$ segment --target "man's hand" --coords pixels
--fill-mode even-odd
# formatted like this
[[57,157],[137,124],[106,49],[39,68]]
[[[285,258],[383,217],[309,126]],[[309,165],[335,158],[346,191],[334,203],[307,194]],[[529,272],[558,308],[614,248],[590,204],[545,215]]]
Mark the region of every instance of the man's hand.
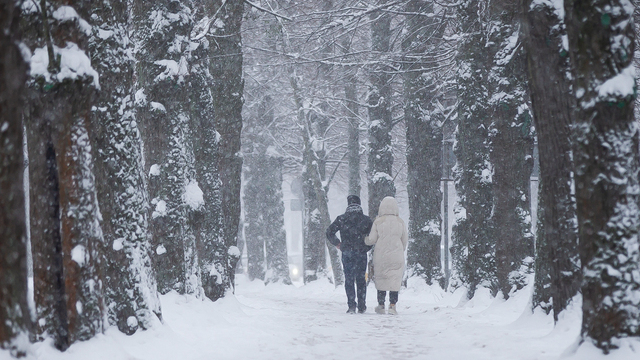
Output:
[[340,250],[341,244],[342,243],[338,243],[336,246],[337,249]]

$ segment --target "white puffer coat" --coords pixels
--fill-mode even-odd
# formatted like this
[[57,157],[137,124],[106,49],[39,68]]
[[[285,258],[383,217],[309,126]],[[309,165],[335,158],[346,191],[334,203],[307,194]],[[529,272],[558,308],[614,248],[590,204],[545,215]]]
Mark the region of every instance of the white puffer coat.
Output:
[[399,211],[396,199],[392,197],[385,197],[381,202],[377,218],[374,222],[369,235],[365,240],[366,245],[375,245],[373,253],[373,260],[374,280],[377,290],[388,291],[399,291],[401,286],[405,264],[405,251],[407,247],[408,236],[404,221],[398,216]]

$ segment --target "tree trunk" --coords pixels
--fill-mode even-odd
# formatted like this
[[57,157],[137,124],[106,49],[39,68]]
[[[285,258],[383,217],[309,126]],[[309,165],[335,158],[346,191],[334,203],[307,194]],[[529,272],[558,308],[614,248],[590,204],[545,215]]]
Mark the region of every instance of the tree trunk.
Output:
[[[386,68],[384,60],[379,60],[370,71],[370,85],[368,102],[369,106],[369,124],[368,187],[368,209],[369,215],[373,220],[377,215],[381,200],[387,196],[395,196],[396,192],[392,174],[393,156],[391,142],[391,131],[393,127],[391,109],[391,77]],[[373,56],[383,57],[391,51],[391,15],[386,12],[376,11],[371,14],[371,45]],[[389,1],[387,0],[379,0],[380,5]]]
[[262,276],[261,279],[267,283],[280,281],[286,284],[291,284],[288,262],[286,240],[286,234],[284,230],[284,205],[282,199],[282,159],[265,154],[266,146],[262,146],[263,151],[256,151],[247,160],[248,169],[246,173],[245,192],[245,218],[248,223],[246,234],[247,239],[248,267],[250,278]]
[[216,8],[223,7],[218,14],[225,26],[211,30],[215,35],[215,42],[210,44],[210,57],[215,60],[210,63],[211,76],[215,80],[210,84],[215,114],[214,124],[220,134],[218,168],[220,172],[221,188],[221,202],[223,218],[222,230],[224,245],[216,253],[214,261],[219,268],[221,278],[217,283],[215,294],[215,298],[223,297],[228,290],[232,290],[234,285],[235,267],[238,260],[237,251],[237,237],[240,218],[241,205],[240,194],[241,183],[242,161],[240,154],[242,123],[242,114],[244,81],[242,77],[242,59],[241,36],[240,30],[244,11],[244,0],[230,0],[224,1],[216,0]]
[[493,180],[493,215],[496,226],[496,246],[495,250],[497,285],[506,300],[512,288],[520,289],[526,285],[527,275],[531,270],[534,251],[530,220],[529,185],[532,167],[533,139],[531,132],[531,117],[527,103],[528,97],[526,85],[525,56],[522,48],[519,21],[521,7],[508,1],[491,1],[488,6],[492,26],[488,43],[493,60],[488,78],[490,90],[487,96],[492,114],[492,122],[489,133],[492,144],[490,158],[494,167]]
[[616,338],[640,335],[640,282],[638,278],[640,267],[638,244],[640,186],[638,182],[639,146],[638,126],[634,119],[633,108],[636,92],[633,65],[635,35],[632,18],[634,8],[626,1],[611,0],[602,2],[586,1],[566,1],[565,5],[575,92],[578,104],[576,118],[574,152],[577,212],[580,244],[580,256],[584,278],[582,283],[583,307],[582,340],[592,342],[606,353],[616,347]]
[[15,0],[1,0],[0,5],[0,255],[0,274],[2,274],[2,282],[0,286],[0,348],[10,349],[13,355],[18,356],[26,355],[18,342],[27,335],[31,327],[31,320],[27,300],[27,253],[24,185],[23,125],[21,121],[22,97],[27,76],[27,66],[18,46],[20,39],[18,28],[20,10]]
[[[62,1],[50,2],[41,1],[40,5],[45,5],[46,12],[42,12],[34,5],[25,9],[24,28],[27,44],[32,50],[32,68],[27,97],[29,106],[25,111],[30,164],[31,236],[34,264],[34,278],[36,310],[40,334],[46,330],[57,348],[63,350],[76,341],[88,339],[102,331],[104,314],[102,292],[101,263],[103,243],[94,177],[90,128],[90,113],[98,81],[97,74],[92,68],[73,68],[79,63],[88,63],[89,59],[84,52],[89,39],[85,19],[89,18],[88,7],[77,6],[71,10],[78,13],[79,18],[54,18],[51,14],[65,6]],[[76,61],[65,60],[70,55]]]
[[556,8],[549,3],[539,3],[532,7],[532,1],[524,0],[525,16],[525,43],[528,57],[529,85],[537,134],[540,160],[539,224],[537,232],[536,275],[533,298],[533,308],[540,307],[548,312],[553,308],[554,320],[558,321],[558,314],[565,309],[571,300],[578,292],[581,278],[578,251],[578,241],[576,224],[575,204],[571,190],[573,162],[571,158],[571,138],[570,129],[573,121],[572,114],[575,108],[575,99],[571,89],[570,79],[566,75],[570,69],[568,50],[562,43],[562,37],[566,35],[564,20],[558,17]]
[[[220,136],[218,125],[215,120],[216,109],[212,92],[206,91],[201,91],[216,81],[213,75],[209,70],[213,63],[217,61],[215,57],[210,57],[210,46],[218,40],[210,33],[197,40],[198,48],[193,51],[190,74],[191,90],[191,118],[192,122],[197,184],[203,192],[204,204],[196,211],[194,224],[197,230],[198,255],[200,272],[205,295],[210,299],[214,301],[222,296],[222,289],[219,285],[225,277],[228,250],[225,244],[225,239],[223,231],[223,213],[222,194],[219,163],[220,155]],[[197,17],[196,23],[201,24],[214,17],[219,7],[219,3],[212,1],[196,1],[195,5]],[[200,36],[194,32],[190,36]]]
[[154,314],[161,317],[155,274],[151,266],[148,220],[148,195],[144,182],[141,142],[134,107],[133,74],[134,64],[128,53],[134,49],[129,37],[129,0],[105,1],[92,9],[92,21],[96,32],[109,35],[103,38],[94,37],[89,43],[93,66],[101,75],[101,90],[95,102],[96,109],[92,113],[92,127],[98,196],[103,219],[102,228],[105,241],[104,270],[106,307],[110,324],[117,326],[122,333],[132,334],[139,328],[146,329],[151,326]]
[[282,177],[283,159],[275,152],[272,138],[268,135],[269,127],[274,123],[274,102],[270,95],[265,95],[257,108],[257,114],[247,119],[245,126],[245,151],[244,196],[244,219],[247,224],[246,233],[249,277],[264,279],[265,283],[281,281],[286,284],[291,284],[287,252],[286,235],[284,228],[284,207],[282,189]]
[[[347,157],[348,161],[348,194],[360,197],[361,190],[360,179],[360,143],[359,139],[360,131],[360,119],[357,88],[357,68],[353,66],[346,66],[343,73],[345,104],[345,114],[348,124],[348,153]],[[351,49],[351,37],[345,36],[342,41],[343,52],[348,53]]]
[[488,129],[490,118],[486,95],[489,91],[487,87],[488,71],[490,64],[488,50],[484,45],[484,36],[481,22],[477,14],[486,4],[484,0],[469,0],[463,2],[458,11],[461,23],[469,23],[468,32],[463,34],[457,59],[458,69],[457,75],[458,115],[459,120],[455,154],[458,161],[458,169],[455,175],[456,184],[462,215],[453,228],[453,243],[451,248],[453,265],[461,282],[467,285],[469,298],[473,297],[477,286],[483,282],[490,286],[495,286],[495,226],[492,217],[493,200],[492,177],[493,167],[489,159],[490,143]]
[[263,188],[264,172],[269,170],[265,168],[265,155],[252,154],[247,156],[246,163],[247,170],[245,174],[244,203],[245,221],[247,224],[245,233],[247,252],[247,273],[250,280],[258,279],[265,281],[265,244],[267,236],[265,227],[269,221],[264,221],[264,192],[267,190]]
[[290,286],[291,282],[289,271],[289,263],[287,253],[286,232],[284,226],[284,207],[282,189],[282,185],[283,181],[282,177],[283,159],[276,157],[268,157],[264,163],[270,168],[269,185],[265,188],[271,195],[269,201],[265,201],[266,208],[265,219],[269,219],[266,227],[269,236],[266,241],[266,282],[281,282]]
[[349,195],[355,195],[360,197],[361,190],[360,179],[360,143],[359,139],[360,127],[360,121],[357,100],[357,92],[355,74],[350,70],[350,75],[345,81],[344,90],[346,102],[348,127],[348,153],[349,185]]
[[[441,205],[442,195],[440,184],[442,169],[442,125],[444,116],[435,106],[438,96],[437,84],[438,80],[434,72],[424,69],[437,64],[425,58],[427,54],[435,53],[438,48],[438,40],[441,40],[443,24],[437,27],[438,20],[417,15],[409,15],[407,21],[407,35],[403,40],[403,72],[405,104],[404,115],[406,128],[408,185],[407,186],[410,213],[409,226],[410,240],[407,255],[407,265],[415,275],[422,276],[429,285],[437,282],[444,286],[441,264],[441,247],[442,233]],[[412,14],[425,13],[434,13],[433,4],[423,0],[411,0],[406,4],[405,11]]]
[[[194,249],[188,248],[195,235],[188,219],[188,208],[182,199],[191,174],[190,155],[187,148],[189,129],[189,89],[188,78],[189,44],[182,41],[189,36],[192,25],[191,10],[184,2],[164,0],[152,2],[133,0],[133,17],[137,47],[136,80],[136,93],[137,117],[144,146],[144,170],[148,177],[148,189],[151,205],[149,210],[150,220],[149,226],[152,246],[152,260],[157,275],[158,291],[163,294],[173,290],[183,293],[195,291],[197,279],[192,279],[187,270],[187,257],[193,255]],[[154,26],[159,22],[166,23],[164,27]]]

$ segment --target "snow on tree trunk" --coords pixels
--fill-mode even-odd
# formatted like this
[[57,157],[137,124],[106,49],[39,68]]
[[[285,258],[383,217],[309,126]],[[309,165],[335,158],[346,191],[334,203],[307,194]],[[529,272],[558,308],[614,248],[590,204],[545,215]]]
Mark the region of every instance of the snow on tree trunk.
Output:
[[[27,97],[29,105],[24,114],[29,145],[31,202],[31,234],[34,264],[36,313],[40,333],[45,331],[54,338],[54,345],[62,351],[75,341],[88,339],[102,331],[104,318],[102,280],[100,276],[103,242],[93,169],[92,147],[89,122],[92,104],[99,84],[98,75],[84,51],[92,31],[86,20],[89,16],[88,6],[69,7],[62,1],[41,1],[38,7],[34,2],[23,6],[25,39],[32,52],[31,75]],[[45,12],[41,11],[40,5],[45,5]]]
[[241,210],[240,190],[241,186],[242,159],[240,154],[244,81],[242,77],[242,67],[241,26],[244,10],[244,0],[216,0],[214,6],[218,15],[210,30],[215,41],[210,42],[209,55],[212,60],[209,69],[212,80],[209,88],[212,94],[215,126],[220,135],[218,166],[221,184],[221,204],[223,219],[222,226],[223,246],[217,251],[213,260],[220,269],[220,279],[217,283],[215,292],[217,297],[221,297],[234,286],[235,267],[238,260],[237,239]]
[[434,13],[433,3],[422,0],[413,0],[406,3],[405,10],[409,14],[407,20],[407,34],[402,43],[403,59],[404,96],[405,100],[404,117],[406,127],[408,183],[407,187],[410,213],[409,226],[410,240],[407,255],[408,266],[412,273],[423,277],[428,284],[439,283],[444,286],[441,265],[441,205],[442,193],[440,187],[440,180],[442,172],[442,131],[443,115],[435,105],[438,95],[437,85],[440,80],[434,72],[424,69],[436,65],[433,60],[426,59],[424,55],[436,53],[438,46],[438,41],[442,36],[443,25],[435,26],[439,21],[430,17],[425,19],[420,13]]
[[18,342],[26,338],[31,326],[30,314],[27,301],[27,261],[25,203],[25,196],[23,186],[24,163],[23,146],[23,125],[21,119],[21,105],[24,86],[27,76],[27,66],[18,45],[20,39],[17,29],[20,11],[16,0],[1,0],[0,5],[0,272],[2,279],[0,286],[0,348],[10,349],[14,356],[24,356],[24,350]]
[[103,238],[99,221],[101,220],[98,204],[93,173],[93,162],[91,146],[88,130],[90,118],[90,101],[77,94],[92,92],[89,84],[84,83],[82,87],[75,87],[76,97],[83,99],[83,103],[74,102],[75,107],[80,105],[83,110],[80,114],[71,112],[65,115],[64,124],[67,124],[62,132],[57,153],[63,155],[59,159],[60,195],[60,205],[63,262],[70,343],[88,339],[103,330],[103,289],[101,275],[102,266]]
[[470,24],[462,35],[457,59],[458,67],[457,76],[458,116],[458,128],[455,154],[458,161],[455,172],[456,190],[458,191],[459,205],[456,210],[459,218],[453,228],[451,252],[453,265],[458,279],[468,287],[467,297],[471,298],[479,284],[490,286],[495,285],[495,226],[492,218],[493,198],[492,176],[493,168],[489,158],[490,143],[488,129],[491,120],[487,100],[488,89],[487,82],[490,60],[481,22],[478,14],[485,15],[482,11],[486,4],[483,0],[469,0],[463,1],[458,10],[458,15],[462,24]]
[[540,181],[538,209],[539,217],[537,232],[535,269],[536,275],[533,297],[533,308],[540,307],[549,313],[553,308],[554,320],[558,321],[558,314],[565,309],[579,289],[581,277],[579,261],[575,203],[571,190],[573,162],[571,158],[571,140],[570,129],[573,119],[572,114],[575,107],[575,100],[567,74],[570,70],[568,47],[564,42],[566,38],[563,3],[538,2],[531,0],[525,0],[524,5],[526,10],[524,27],[529,73],[529,84],[540,157]]
[[492,116],[492,122],[489,129],[489,135],[492,144],[490,158],[493,165],[493,218],[496,225],[495,231],[496,247],[496,274],[499,289],[507,299],[513,287],[520,289],[526,285],[526,275],[531,272],[534,251],[533,246],[533,236],[530,230],[531,222],[529,196],[529,184],[533,161],[533,144],[531,115],[527,102],[528,96],[526,84],[525,56],[521,41],[519,19],[522,9],[520,4],[501,0],[489,2],[490,25],[489,32],[489,50],[493,57],[488,80],[489,93],[488,98]]
[[134,64],[130,54],[134,49],[129,37],[129,0],[106,1],[93,8],[91,17],[94,35],[89,43],[93,66],[101,75],[101,89],[95,102],[91,117],[96,170],[96,182],[101,213],[104,219],[102,226],[105,242],[103,265],[104,269],[106,308],[110,324],[127,334],[132,334],[139,328],[145,329],[151,326],[154,315],[161,316],[156,280],[151,264],[148,222],[148,195],[144,182],[141,141],[134,110],[133,72]]
[[183,293],[197,292],[198,278],[192,272],[195,253],[195,234],[188,220],[189,205],[185,201],[184,195],[193,175],[193,155],[189,153],[188,138],[190,133],[188,68],[190,43],[189,37],[192,26],[191,10],[186,2],[164,0],[152,2],[133,0],[133,19],[135,28],[136,56],[136,90],[134,99],[138,107],[137,116],[144,146],[144,170],[148,177],[148,189],[151,205],[149,211],[152,248],[152,259],[157,275],[158,291],[163,294],[173,290]]
[[593,343],[606,353],[617,347],[617,338],[640,335],[640,262],[638,244],[640,186],[638,182],[639,146],[638,124],[634,121],[633,106],[637,94],[633,63],[635,33],[632,18],[635,7],[627,0],[591,1],[566,1],[567,27],[574,80],[574,90],[578,102],[574,138],[575,185],[581,261],[584,279],[582,283],[583,305],[582,339]]
[[192,137],[197,181],[190,185],[193,191],[202,196],[202,203],[194,202],[191,215],[196,232],[199,269],[205,296],[214,301],[224,295],[222,283],[228,251],[223,235],[223,217],[220,172],[218,163],[220,155],[219,144],[220,138],[215,121],[216,110],[212,93],[204,90],[215,80],[209,69],[216,60],[210,56],[210,49],[217,40],[212,32],[198,33],[204,25],[216,21],[217,5],[211,1],[194,1],[195,19],[196,26],[190,35],[196,49],[192,51],[190,75]]
[[[391,109],[391,97],[392,93],[391,82],[392,77],[383,61],[372,66],[370,70],[370,85],[368,97],[369,132],[368,179],[368,209],[369,215],[373,220],[377,215],[381,200],[387,196],[396,196],[396,191],[392,175],[393,155],[391,141],[391,132],[393,125]],[[391,51],[391,17],[389,13],[381,11],[375,11],[370,14],[371,22],[371,49],[374,56],[384,56]],[[380,4],[390,2],[387,0],[379,0]]]

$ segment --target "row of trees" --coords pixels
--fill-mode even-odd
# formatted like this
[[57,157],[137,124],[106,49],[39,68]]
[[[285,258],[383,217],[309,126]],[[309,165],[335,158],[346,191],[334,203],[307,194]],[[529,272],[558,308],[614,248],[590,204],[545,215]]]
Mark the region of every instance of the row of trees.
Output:
[[[0,342],[11,349],[17,336],[29,329],[39,338],[46,330],[60,350],[100,332],[108,322],[127,334],[148,326],[161,313],[157,294],[173,290],[218,299],[232,288],[240,210],[240,131],[245,117],[245,230],[250,278],[289,283],[281,186],[283,176],[300,175],[304,197],[304,281],[330,276],[338,286],[343,278],[336,248],[326,246],[324,232],[330,221],[326,194],[332,184],[343,182],[352,194],[361,194],[361,172],[366,174],[370,216],[375,216],[381,197],[398,195],[406,173],[410,236],[407,273],[444,286],[449,280],[442,270],[441,176],[453,170],[458,198],[451,250],[454,286],[466,286],[470,299],[479,285],[505,297],[524,286],[535,270],[533,305],[558,316],[579,290],[583,296],[583,337],[608,352],[618,337],[639,335],[638,172],[638,131],[632,115],[636,93],[632,70],[635,39],[631,6],[626,1],[567,2],[465,0],[453,3],[424,0],[212,1],[109,1],[69,6],[66,1],[21,2],[2,0],[1,152],[2,226],[2,298]],[[529,181],[536,137],[539,145],[541,179],[537,239],[531,232]],[[37,325],[30,329],[26,298],[26,219],[31,238]],[[28,202],[22,190],[23,136],[28,149]],[[455,168],[442,144],[455,127]]]
[[[240,216],[240,141],[243,84],[240,28],[245,2],[236,0],[204,1],[123,1],[73,2],[58,0],[27,1],[3,0],[0,9],[2,30],[0,72],[2,205],[1,220],[2,280],[0,344],[19,354],[16,339],[29,333],[33,341],[52,336],[56,347],[63,351],[74,342],[89,339],[110,324],[129,334],[148,327],[162,315],[158,294],[175,291],[217,300],[232,290],[235,265],[238,259],[237,234]],[[33,316],[27,305],[27,251],[32,255],[35,307]],[[27,198],[23,188],[23,140],[28,161]]]
[[[449,280],[442,270],[441,176],[447,176],[453,167],[443,146],[454,127],[456,164],[453,170],[458,198],[451,250],[454,286],[466,286],[469,299],[480,285],[506,297],[525,286],[535,271],[533,307],[554,313],[555,320],[580,290],[584,298],[583,336],[605,350],[615,347],[615,337],[638,335],[637,272],[637,129],[632,117],[635,95],[630,69],[634,45],[631,7],[619,2],[521,2],[470,0],[452,3],[422,0],[392,1],[312,1],[301,4],[267,0],[259,2],[264,11],[252,13],[245,21],[247,117],[266,119],[256,131],[266,140],[257,140],[270,149],[271,157],[281,159],[285,174],[302,174],[305,199],[305,282],[327,275],[325,254],[329,254],[335,272],[335,254],[326,249],[323,232],[328,220],[326,197],[330,184],[340,181],[349,193],[359,194],[365,153],[369,214],[374,217],[381,197],[396,195],[398,173],[406,172],[411,238],[408,254],[408,274],[444,286]],[[532,233],[530,181],[535,140],[539,147],[540,177],[536,236]],[[406,157],[406,169],[393,162]],[[246,174],[259,173],[258,167],[249,168]]]

